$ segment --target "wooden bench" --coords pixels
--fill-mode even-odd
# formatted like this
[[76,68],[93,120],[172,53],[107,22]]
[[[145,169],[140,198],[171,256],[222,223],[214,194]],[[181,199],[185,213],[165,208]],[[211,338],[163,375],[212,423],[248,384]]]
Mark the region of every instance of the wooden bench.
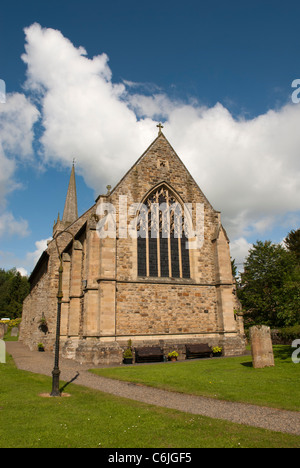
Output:
[[163,351],[161,348],[157,347],[142,347],[140,348],[135,348],[135,362],[158,362],[163,361],[164,357]]
[[190,344],[186,345],[186,359],[196,358],[205,357],[212,357],[213,353],[212,348],[207,345],[209,344]]

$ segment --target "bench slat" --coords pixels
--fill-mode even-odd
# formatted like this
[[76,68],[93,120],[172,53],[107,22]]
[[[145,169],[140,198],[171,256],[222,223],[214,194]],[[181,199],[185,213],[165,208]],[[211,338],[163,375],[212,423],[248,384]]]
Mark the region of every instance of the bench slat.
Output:
[[212,350],[209,346],[208,344],[204,344],[198,343],[200,344],[192,344],[186,345],[186,358],[199,357],[206,355],[211,356],[212,354]]
[[159,361],[163,360],[163,351],[161,348],[157,347],[142,347],[140,348],[135,348],[135,361],[137,362],[147,360],[152,360]]

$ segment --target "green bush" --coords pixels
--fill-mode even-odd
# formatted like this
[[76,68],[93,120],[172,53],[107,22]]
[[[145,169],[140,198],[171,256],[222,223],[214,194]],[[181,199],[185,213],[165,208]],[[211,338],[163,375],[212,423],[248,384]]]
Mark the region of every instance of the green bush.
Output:
[[123,356],[125,358],[132,358],[133,356],[132,352],[130,348],[128,348],[124,351]]
[[131,339],[129,339],[127,345],[127,350],[126,348],[123,354],[123,357],[127,359],[127,358],[131,358],[133,357],[132,348],[132,343]]
[[277,334],[279,338],[286,342],[291,342],[296,339],[299,338],[300,338],[300,324],[298,324],[291,327],[282,328],[278,330]]

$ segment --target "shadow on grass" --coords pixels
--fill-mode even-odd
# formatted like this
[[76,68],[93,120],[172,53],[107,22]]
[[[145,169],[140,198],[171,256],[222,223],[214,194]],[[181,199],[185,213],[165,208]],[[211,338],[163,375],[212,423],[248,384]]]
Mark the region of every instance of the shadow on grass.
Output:
[[64,384],[64,386],[62,386],[59,390],[61,394],[67,386],[78,378],[79,374],[80,375],[78,371],[77,370],[77,374],[69,381]]
[[246,367],[253,367],[253,366],[252,362],[243,362],[240,364]]
[[274,358],[277,359],[284,361],[291,360],[291,357],[294,350],[295,349],[288,345],[277,345],[273,347]]

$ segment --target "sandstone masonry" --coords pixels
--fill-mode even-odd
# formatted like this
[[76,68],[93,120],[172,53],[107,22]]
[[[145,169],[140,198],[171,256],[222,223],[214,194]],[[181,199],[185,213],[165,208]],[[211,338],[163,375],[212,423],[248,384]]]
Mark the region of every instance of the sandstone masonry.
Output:
[[[53,349],[55,338],[59,258],[58,253],[62,254],[63,268],[63,297],[61,323],[61,347],[63,356],[85,362],[98,364],[121,363],[123,351],[130,337],[134,346],[158,344],[166,351],[177,349],[180,358],[184,358],[184,345],[193,342],[201,342],[221,346],[225,355],[242,354],[245,346],[242,316],[235,313],[239,307],[234,291],[228,237],[221,223],[220,212],[214,210],[161,131],[158,136],[146,151],[112,191],[100,196],[88,211],[78,218],[74,167],[72,171],[63,219],[55,222],[52,238],[30,277],[31,292],[24,302],[20,339],[31,348],[35,348],[40,341],[49,349]],[[189,203],[192,208],[192,223],[196,226],[196,204],[203,206],[204,239],[201,248],[186,250],[186,242],[194,239],[161,238],[140,240],[133,237],[120,235],[124,226],[124,217],[126,212],[125,225],[129,226],[134,218],[128,209],[135,203],[155,206],[155,200],[163,200],[170,204],[175,202],[182,206]],[[102,204],[108,203],[115,207],[116,237],[99,238],[99,223]],[[120,209],[120,199],[127,204]]]

